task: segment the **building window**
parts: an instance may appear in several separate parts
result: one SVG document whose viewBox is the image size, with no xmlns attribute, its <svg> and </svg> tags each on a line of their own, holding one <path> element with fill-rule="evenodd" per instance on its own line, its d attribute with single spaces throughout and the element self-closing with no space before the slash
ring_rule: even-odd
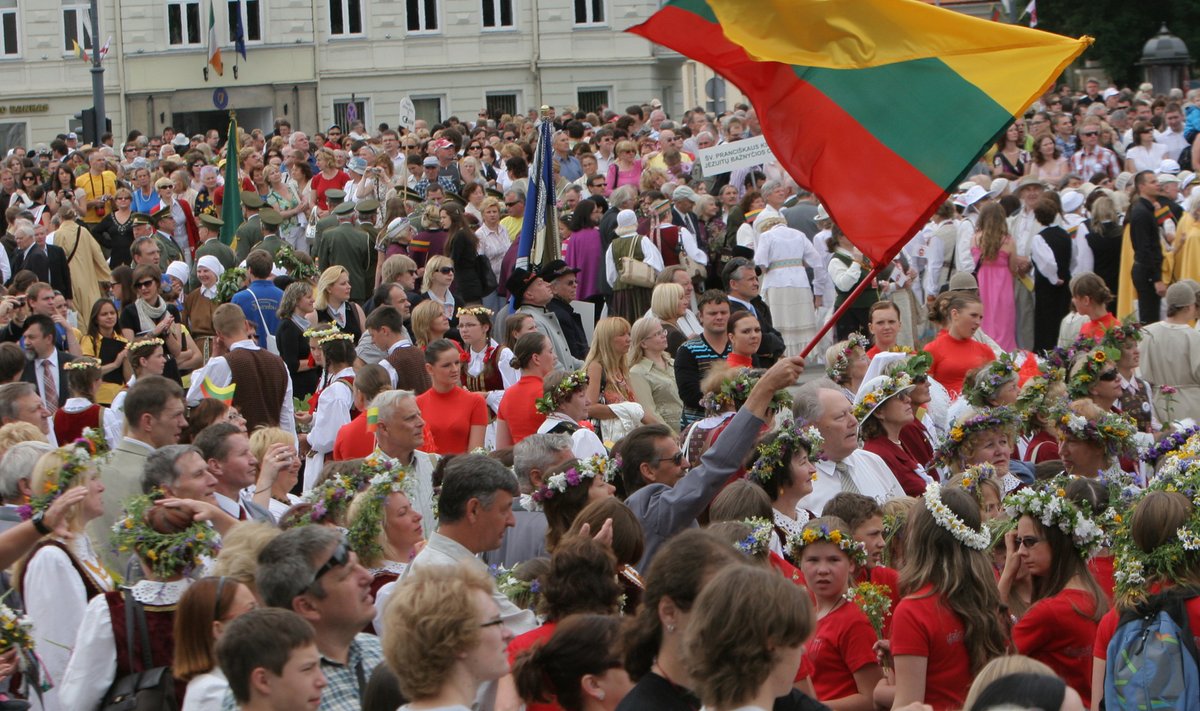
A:
<svg viewBox="0 0 1200 711">
<path fill-rule="evenodd" d="M 0 56 L 14 56 L 19 54 L 17 6 L 17 0 L 0 0 Z"/>
<path fill-rule="evenodd" d="M 442 97 L 429 97 L 423 98 L 411 97 L 414 105 L 416 119 L 423 120 L 430 126 L 437 124 L 442 122 Z"/>
<path fill-rule="evenodd" d="M 229 40 L 231 44 L 235 42 L 237 35 L 237 19 L 239 12 L 239 6 L 244 32 L 244 42 L 262 42 L 262 29 L 261 4 L 260 0 L 229 0 L 228 5 Z"/>
<path fill-rule="evenodd" d="M 407 12 L 407 27 L 409 33 L 437 32 L 438 28 L 438 5 L 437 0 L 406 0 Z"/>
<path fill-rule="evenodd" d="M 604 0 L 574 0 L 575 20 L 575 25 L 596 25 L 605 23 L 605 13 Z"/>
<path fill-rule="evenodd" d="M 513 0 L 482 0 L 483 28 L 514 28 Z"/>
<path fill-rule="evenodd" d="M 486 97 L 486 107 L 489 118 L 498 120 L 503 115 L 507 114 L 514 117 L 517 113 L 518 99 L 517 93 L 508 92 L 510 93 L 488 93 Z"/>
<path fill-rule="evenodd" d="M 350 35 L 358 35 L 363 33 L 363 24 L 361 0 L 330 0 L 330 34 L 335 36 Z"/>
<path fill-rule="evenodd" d="M 168 43 L 172 46 L 198 45 L 201 43 L 202 29 L 200 18 L 200 3 L 196 0 L 168 0 L 167 8 L 168 12 Z"/>
<path fill-rule="evenodd" d="M 601 89 L 581 89 L 577 91 L 577 103 L 579 112 L 584 113 L 593 113 L 601 114 L 604 108 L 609 105 L 609 89 L 603 88 Z"/>
<path fill-rule="evenodd" d="M 0 122 L 0 155 L 7 155 L 10 150 L 17 147 L 29 146 L 26 140 L 26 130 L 27 126 L 25 122 Z M 6 6 L 0 3 L 1 8 Z"/>
<path fill-rule="evenodd" d="M 343 134 L 348 134 L 353 123 L 357 121 L 367 122 L 366 112 L 367 108 L 367 99 L 362 99 L 333 101 L 334 123 L 343 128 Z"/>
<path fill-rule="evenodd" d="M 76 41 L 84 50 L 91 50 L 93 46 L 91 34 L 90 11 L 86 3 L 81 4 L 73 2 L 63 4 L 62 8 L 63 16 L 64 36 L 63 51 L 67 53 L 73 52 Z"/>
</svg>

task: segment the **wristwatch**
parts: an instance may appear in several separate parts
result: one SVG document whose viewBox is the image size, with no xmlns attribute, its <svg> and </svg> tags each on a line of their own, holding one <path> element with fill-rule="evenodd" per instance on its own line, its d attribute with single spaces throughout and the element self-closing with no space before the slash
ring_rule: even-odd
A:
<svg viewBox="0 0 1200 711">
<path fill-rule="evenodd" d="M 45 511 L 40 511 L 35 513 L 34 513 L 30 520 L 38 532 L 43 536 L 51 534 L 51 528 L 47 527 L 43 520 L 45 515 Z"/>
</svg>

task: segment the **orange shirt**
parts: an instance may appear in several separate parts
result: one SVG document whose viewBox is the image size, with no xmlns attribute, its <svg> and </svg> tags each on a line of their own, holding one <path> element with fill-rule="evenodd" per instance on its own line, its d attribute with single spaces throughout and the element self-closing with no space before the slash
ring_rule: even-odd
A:
<svg viewBox="0 0 1200 711">
<path fill-rule="evenodd" d="M 942 330 L 935 339 L 926 345 L 924 350 L 933 356 L 933 363 L 928 373 L 954 395 L 960 394 L 966 373 L 971 370 L 995 359 L 995 355 L 989 346 L 972 339 L 959 339 L 950 335 L 947 330 Z"/>
<path fill-rule="evenodd" d="M 1101 339 L 1107 330 L 1114 327 L 1120 326 L 1121 322 L 1112 314 L 1106 312 L 1101 318 L 1087 321 L 1080 329 L 1080 336 L 1091 338 L 1097 340 Z"/>
<path fill-rule="evenodd" d="M 467 453 L 471 427 L 477 425 L 484 426 L 488 425 L 488 412 L 485 400 L 481 394 L 468 391 L 461 387 L 456 387 L 446 393 L 440 393 L 433 387 L 416 397 L 417 404 L 427 425 L 433 432 L 437 445 L 431 449 L 427 444 L 424 450 L 444 455 Z"/>
<path fill-rule="evenodd" d="M 543 379 L 537 376 L 523 376 L 518 382 L 508 389 L 501 401 L 497 414 L 497 419 L 504 420 L 507 425 L 514 445 L 530 435 L 535 434 L 546 418 L 535 409 L 535 401 L 543 396 Z"/>
</svg>

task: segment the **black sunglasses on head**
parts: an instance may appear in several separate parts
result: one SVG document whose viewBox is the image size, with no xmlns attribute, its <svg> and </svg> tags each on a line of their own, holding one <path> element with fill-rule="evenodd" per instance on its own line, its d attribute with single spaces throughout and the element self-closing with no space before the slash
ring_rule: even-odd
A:
<svg viewBox="0 0 1200 711">
<path fill-rule="evenodd" d="M 342 567 L 349 563 L 350 559 L 350 550 L 346 541 L 341 539 L 328 560 L 317 570 L 309 584 L 305 586 L 304 590 L 307 590 L 316 585 L 320 578 L 336 567 Z"/>
</svg>

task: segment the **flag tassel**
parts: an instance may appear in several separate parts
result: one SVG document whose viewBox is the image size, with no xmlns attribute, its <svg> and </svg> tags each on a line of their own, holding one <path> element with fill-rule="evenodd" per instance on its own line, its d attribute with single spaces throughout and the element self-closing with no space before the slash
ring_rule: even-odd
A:
<svg viewBox="0 0 1200 711">
<path fill-rule="evenodd" d="M 842 304 L 823 325 L 805 348 L 799 354 L 801 358 L 806 358 L 812 350 L 824 337 L 834 325 L 869 285 L 874 282 L 881 270 L 883 264 L 877 264 L 870 270 L 866 276 L 847 297 Z"/>
</svg>

